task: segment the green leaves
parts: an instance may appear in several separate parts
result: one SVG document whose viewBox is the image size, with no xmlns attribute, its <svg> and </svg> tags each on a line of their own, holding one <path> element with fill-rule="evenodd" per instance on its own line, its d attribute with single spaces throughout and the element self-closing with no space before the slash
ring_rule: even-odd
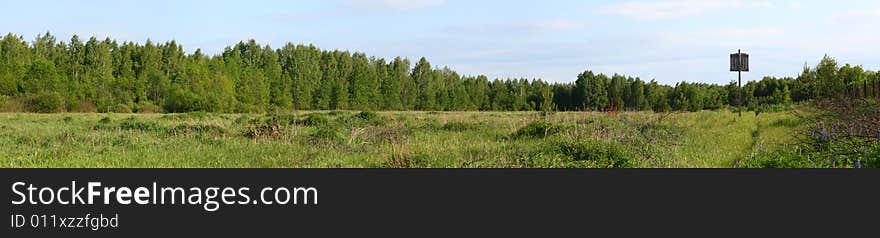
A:
<svg viewBox="0 0 880 238">
<path fill-rule="evenodd" d="M 315 46 L 289 43 L 280 49 L 260 45 L 254 40 L 243 41 L 226 48 L 220 55 L 207 56 L 199 49 L 190 55 L 175 41 L 156 44 L 149 40 L 143 44 L 90 37 L 85 43 L 76 35 L 67 42 L 59 42 L 49 33 L 38 36 L 30 45 L 21 37 L 10 33 L 0 39 L 0 94 L 13 100 L 44 92 L 53 92 L 60 96 L 63 106 L 60 111 L 106 112 L 129 108 L 134 112 L 155 112 L 158 106 L 168 112 L 182 112 L 199 110 L 217 112 L 253 112 L 303 110 L 432 110 L 454 111 L 471 110 L 521 111 L 540 110 L 630 111 L 643 110 L 666 111 L 673 110 L 688 111 L 713 110 L 739 104 L 739 87 L 735 84 L 722 85 L 684 82 L 669 86 L 616 74 L 609 76 L 586 71 L 578 75 L 574 83 L 557 82 L 548 83 L 538 79 L 511 78 L 490 80 L 487 76 L 466 76 L 448 68 L 435 67 L 423 56 L 413 66 L 408 59 L 398 57 L 388 60 L 356 52 L 322 50 Z M 833 97 L 877 97 L 879 74 L 849 65 L 839 66 L 836 60 L 827 56 L 814 68 L 806 67 L 798 78 L 780 78 L 766 77 L 758 82 L 746 82 L 744 103 L 754 108 L 772 104 L 789 104 L 816 98 Z"/>
</svg>

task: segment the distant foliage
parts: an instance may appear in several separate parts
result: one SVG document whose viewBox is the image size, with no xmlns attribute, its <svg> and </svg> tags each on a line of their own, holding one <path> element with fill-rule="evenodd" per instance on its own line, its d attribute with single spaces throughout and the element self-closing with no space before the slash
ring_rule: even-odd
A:
<svg viewBox="0 0 880 238">
<path fill-rule="evenodd" d="M 483 75 L 467 76 L 445 67 L 434 66 L 424 57 L 413 63 L 408 59 L 397 57 L 390 61 L 358 52 L 322 50 L 315 46 L 289 43 L 278 49 L 258 44 L 255 40 L 242 41 L 213 56 L 205 55 L 198 48 L 193 54 L 186 54 L 183 47 L 174 41 L 159 43 L 148 41 L 142 44 L 92 37 L 85 40 L 76 35 L 66 42 L 58 41 L 49 33 L 37 36 L 31 43 L 11 33 L 0 39 L 0 95 L 9 99 L 39 99 L 23 110 L 38 112 L 74 111 L 79 112 L 168 112 L 173 113 L 197 111 L 218 112 L 256 112 L 310 110 L 536 111 L 688 111 L 711 110 L 742 104 L 752 110 L 760 110 L 765 105 L 784 105 L 818 98 L 839 97 L 880 97 L 880 74 L 849 65 L 840 66 L 834 59 L 826 56 L 815 68 L 807 67 L 798 78 L 766 78 L 745 83 L 742 100 L 736 83 L 724 85 L 682 82 L 672 86 L 617 74 L 607 75 L 586 71 L 578 75 L 573 83 L 550 83 L 543 80 L 518 78 L 490 79 Z M 1 105 L 8 111 L 14 105 Z"/>
</svg>

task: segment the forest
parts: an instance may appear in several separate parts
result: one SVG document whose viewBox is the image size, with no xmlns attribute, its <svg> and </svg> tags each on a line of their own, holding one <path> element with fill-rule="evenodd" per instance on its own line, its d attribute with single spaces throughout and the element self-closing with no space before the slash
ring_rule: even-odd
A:
<svg viewBox="0 0 880 238">
<path fill-rule="evenodd" d="M 725 85 L 682 82 L 670 86 L 636 77 L 599 74 L 589 71 L 578 74 L 574 83 L 550 83 L 540 79 L 490 79 L 483 75 L 461 75 L 450 68 L 433 66 L 425 57 L 415 62 L 399 57 L 389 60 L 358 52 L 323 50 L 315 46 L 289 43 L 278 49 L 251 40 L 226 47 L 219 55 L 205 55 L 199 48 L 189 55 L 177 42 L 154 43 L 148 39 L 144 44 L 92 37 L 85 41 L 75 35 L 68 41 L 60 41 L 48 32 L 28 42 L 24 37 L 10 33 L 0 39 L 0 110 L 10 112 L 96 112 L 141 113 L 207 112 L 236 113 L 305 110 L 395 110 L 450 111 L 697 111 L 739 104 L 739 89 L 735 81 Z M 847 64 L 841 65 L 833 58 L 826 56 L 815 66 L 805 66 L 799 76 L 780 78 L 768 77 L 743 84 L 743 104 L 754 110 L 762 110 L 769 106 L 784 106 L 813 99 L 839 97 L 877 98 L 880 90 L 880 73 Z"/>
</svg>

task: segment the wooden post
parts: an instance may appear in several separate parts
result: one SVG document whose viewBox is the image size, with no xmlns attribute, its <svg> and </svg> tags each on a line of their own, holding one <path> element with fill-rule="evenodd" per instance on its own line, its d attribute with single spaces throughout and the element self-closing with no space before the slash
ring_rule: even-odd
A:
<svg viewBox="0 0 880 238">
<path fill-rule="evenodd" d="M 742 117 L 743 103 L 744 105 L 743 99 L 744 95 L 744 91 L 742 87 L 742 80 L 741 76 L 742 70 L 742 56 L 741 49 L 739 49 L 738 52 L 738 70 L 737 68 L 738 76 L 738 84 L 740 93 L 739 94 L 739 117 Z"/>
<path fill-rule="evenodd" d="M 738 75 L 738 87 L 739 91 L 737 99 L 738 97 L 739 116 L 742 117 L 742 112 L 744 108 L 744 89 L 742 83 L 742 71 L 749 72 L 748 61 L 748 54 L 743 54 L 741 49 L 738 49 L 736 53 L 730 55 L 730 59 L 731 65 L 730 70 L 731 72 L 736 71 Z"/>
</svg>

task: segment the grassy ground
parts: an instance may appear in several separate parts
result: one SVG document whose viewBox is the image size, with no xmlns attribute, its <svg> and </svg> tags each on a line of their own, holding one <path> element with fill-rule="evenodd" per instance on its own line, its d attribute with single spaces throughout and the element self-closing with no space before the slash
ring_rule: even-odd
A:
<svg viewBox="0 0 880 238">
<path fill-rule="evenodd" d="M 389 112 L 369 113 L 334 111 L 268 115 L 187 113 L 176 114 L 0 114 L 0 167 L 333 167 L 508 168 L 531 167 L 623 167 L 696 168 L 735 167 L 738 161 L 753 155 L 758 150 L 773 150 L 784 148 L 791 143 L 792 133 L 801 126 L 797 118 L 787 113 L 746 114 L 741 118 L 729 111 L 707 111 L 692 113 L 659 114 L 644 112 L 616 114 L 564 112 L 545 115 L 535 112 Z"/>
</svg>

